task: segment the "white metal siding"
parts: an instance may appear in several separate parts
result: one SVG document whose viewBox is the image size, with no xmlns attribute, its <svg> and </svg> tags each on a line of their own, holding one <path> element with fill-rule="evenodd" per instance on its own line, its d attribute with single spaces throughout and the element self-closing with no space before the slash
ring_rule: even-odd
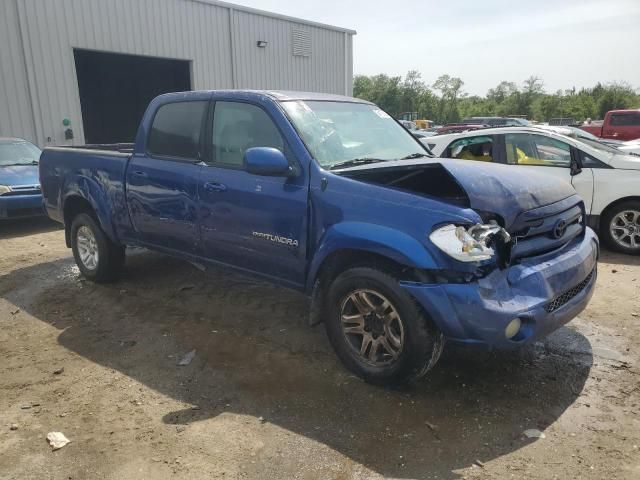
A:
<svg viewBox="0 0 640 480">
<path fill-rule="evenodd" d="M 14 0 L 0 1 L 0 136 L 20 136 L 34 141 L 36 128 L 34 124 L 32 107 L 30 99 L 26 68 L 18 22 L 18 16 Z"/>
<path fill-rule="evenodd" d="M 352 31 L 327 27 L 301 20 L 294 22 L 290 19 L 220 2 L 199 0 L 3 0 L 0 4 L 0 71 L 2 83 L 0 90 L 0 135 L 23 136 L 41 145 L 70 143 L 64 141 L 62 120 L 69 117 L 76 137 L 73 144 L 84 143 L 84 138 L 73 50 L 77 48 L 187 60 L 192 61 L 192 89 L 242 88 L 294 89 L 344 94 L 350 92 L 352 59 L 351 44 Z M 308 57 L 292 56 L 292 27 L 310 31 L 311 53 Z M 257 40 L 269 41 L 266 48 L 256 47 Z"/>
<path fill-rule="evenodd" d="M 234 42 L 237 64 L 237 88 L 282 89 L 345 94 L 344 45 L 344 33 L 308 25 L 297 24 L 276 18 L 260 16 L 240 11 L 233 11 L 234 27 Z M 297 56 L 293 54 L 293 44 L 292 39 L 294 30 L 302 30 L 308 32 L 310 37 L 310 56 Z M 255 45 L 260 39 L 268 42 L 267 48 L 259 48 Z"/>
</svg>

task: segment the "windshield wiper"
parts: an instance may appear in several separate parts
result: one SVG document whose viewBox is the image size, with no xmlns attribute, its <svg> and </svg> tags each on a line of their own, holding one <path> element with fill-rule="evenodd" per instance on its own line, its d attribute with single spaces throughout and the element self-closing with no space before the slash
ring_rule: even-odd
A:
<svg viewBox="0 0 640 480">
<path fill-rule="evenodd" d="M 34 165 L 38 165 L 38 163 L 37 161 L 34 161 L 30 162 L 23 162 L 17 163 L 19 162 L 4 164 L 0 164 L 0 166 L 17 166 Z"/>
<path fill-rule="evenodd" d="M 416 158 L 431 157 L 428 155 L 429 154 L 416 152 L 417 153 L 413 153 L 401 158 L 401 160 L 418 159 Z"/>
<path fill-rule="evenodd" d="M 357 158 L 337 163 L 330 166 L 329 169 L 330 170 L 368 164 L 373 163 L 383 162 L 388 161 L 382 159 L 367 157 Z"/>
</svg>

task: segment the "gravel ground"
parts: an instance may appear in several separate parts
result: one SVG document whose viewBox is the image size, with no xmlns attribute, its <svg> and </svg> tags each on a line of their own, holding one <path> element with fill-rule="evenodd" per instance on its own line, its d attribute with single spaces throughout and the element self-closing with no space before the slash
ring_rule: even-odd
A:
<svg viewBox="0 0 640 480">
<path fill-rule="evenodd" d="M 47 221 L 0 223 L 0 479 L 111 479 L 218 478 L 267 479 L 487 478 L 640 479 L 640 376 L 638 348 L 640 337 L 640 259 L 603 252 L 595 296 L 584 314 L 542 342 L 516 355 L 447 348 L 439 364 L 424 381 L 397 391 L 368 386 L 344 370 L 331 351 L 322 328 L 306 326 L 308 302 L 302 295 L 219 269 L 199 270 L 187 263 L 138 249 L 129 253 L 124 278 L 112 285 L 95 285 L 82 280 L 65 245 L 62 230 Z M 53 452 L 44 438 L 50 431 L 62 431 L 72 442 Z M 543 431 L 545 438 L 528 438 L 522 433 L 529 428 Z M 176 365 L 185 355 L 195 349 L 195 356 L 189 366 Z"/>
</svg>

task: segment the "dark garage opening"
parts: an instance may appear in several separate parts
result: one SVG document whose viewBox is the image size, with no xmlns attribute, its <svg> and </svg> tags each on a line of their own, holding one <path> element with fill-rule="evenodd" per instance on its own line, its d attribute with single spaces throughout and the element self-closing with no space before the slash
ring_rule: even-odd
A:
<svg viewBox="0 0 640 480">
<path fill-rule="evenodd" d="M 191 90 L 190 61 L 100 52 L 76 49 L 74 53 L 86 144 L 119 143 L 133 142 L 140 121 L 149 102 L 159 94 L 170 92 Z"/>
</svg>

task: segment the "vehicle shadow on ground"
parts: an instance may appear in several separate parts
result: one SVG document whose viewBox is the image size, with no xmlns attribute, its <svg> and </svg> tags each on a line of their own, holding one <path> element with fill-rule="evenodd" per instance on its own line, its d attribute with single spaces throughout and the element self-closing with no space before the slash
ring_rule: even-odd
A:
<svg viewBox="0 0 640 480">
<path fill-rule="evenodd" d="M 635 255 L 631 255 L 614 252 L 603 248 L 601 251 L 601 253 L 599 261 L 601 262 L 622 265 L 636 266 L 640 265 L 640 256 Z"/>
<path fill-rule="evenodd" d="M 219 269 L 202 272 L 187 263 L 147 252 L 130 255 L 124 277 L 114 285 L 94 285 L 79 278 L 76 267 L 67 259 L 17 270 L 0 278 L 0 294 L 31 315 L 59 329 L 59 344 L 96 363 L 119 371 L 172 398 L 199 407 L 170 412 L 161 419 L 167 424 L 188 425 L 228 412 L 250 415 L 321 443 L 380 474 L 397 478 L 459 478 L 455 470 L 503 456 L 530 443 L 521 433 L 530 428 L 546 429 L 577 399 L 593 366 L 589 340 L 571 328 L 563 328 L 524 355 L 495 353 L 447 348 L 441 361 L 423 382 L 397 390 L 369 386 L 347 373 L 338 362 L 326 340 L 323 327 L 313 329 L 306 326 L 308 303 L 302 295 Z M 197 353 L 191 365 L 180 367 L 175 363 L 192 349 Z M 255 466 L 259 476 L 260 458 Z"/>
<path fill-rule="evenodd" d="M 47 232 L 62 229 L 62 225 L 43 216 L 44 217 L 37 217 L 9 220 L 4 220 L 0 221 L 0 240 L 14 238 L 23 237 L 39 233 Z"/>
</svg>

